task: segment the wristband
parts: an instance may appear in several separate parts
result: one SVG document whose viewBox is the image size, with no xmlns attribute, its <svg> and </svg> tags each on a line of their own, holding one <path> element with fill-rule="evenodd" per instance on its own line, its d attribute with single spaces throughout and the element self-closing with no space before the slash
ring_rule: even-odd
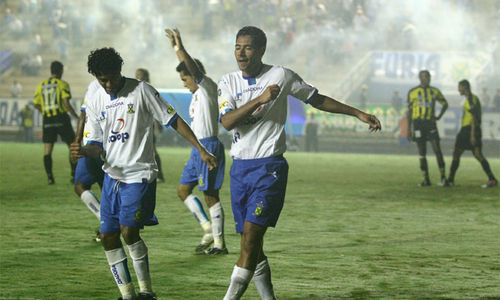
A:
<svg viewBox="0 0 500 300">
<path fill-rule="evenodd" d="M 173 48 L 175 51 L 176 52 L 180 50 L 179 46 L 177 45 L 176 44 Z"/>
</svg>

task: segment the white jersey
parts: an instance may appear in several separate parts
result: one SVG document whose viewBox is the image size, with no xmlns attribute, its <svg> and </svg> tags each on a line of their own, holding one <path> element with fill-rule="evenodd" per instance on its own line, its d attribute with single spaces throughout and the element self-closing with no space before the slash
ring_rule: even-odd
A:
<svg viewBox="0 0 500 300">
<path fill-rule="evenodd" d="M 283 154 L 286 150 L 286 135 L 284 126 L 287 118 L 288 100 L 288 95 L 292 95 L 298 99 L 307 103 L 312 100 L 317 93 L 317 89 L 306 83 L 294 72 L 286 68 L 279 66 L 264 65 L 258 76 L 249 78 L 244 77 L 241 71 L 232 72 L 223 76 L 218 84 L 218 92 L 219 112 L 221 116 L 230 111 L 235 110 L 261 95 L 268 86 L 276 84 L 280 87 L 280 93 L 276 99 L 258 107 L 249 117 L 238 124 L 233 130 L 233 140 L 230 155 L 236 159 L 252 159 L 269 157 Z"/>
<path fill-rule="evenodd" d="M 164 125 L 169 125 L 178 117 L 173 107 L 167 103 L 153 87 L 146 83 L 129 78 L 125 78 L 125 83 L 114 99 L 101 87 L 87 103 L 86 113 L 88 118 L 84 129 L 89 132 L 87 138 L 89 144 L 101 144 L 105 152 L 105 161 L 102 169 L 112 178 L 127 183 L 150 182 L 156 178 L 158 168 L 154 157 L 153 134 L 154 118 Z"/>
<path fill-rule="evenodd" d="M 97 80 L 95 80 L 91 82 L 87 88 L 83 101 L 80 108 L 81 113 L 86 111 L 86 107 L 87 101 L 93 97 L 94 93 L 95 93 L 100 89 L 102 88 L 100 84 L 99 84 Z M 83 139 L 82 141 L 84 146 L 87 142 L 87 136 L 90 133 L 84 130 L 83 135 Z"/>
<path fill-rule="evenodd" d="M 217 86 L 211 78 L 204 76 L 198 85 L 198 89 L 193 93 L 189 109 L 189 115 L 191 119 L 191 128 L 198 139 L 201 139 L 209 137 L 216 137 L 218 134 L 218 114 L 217 91 Z"/>
</svg>

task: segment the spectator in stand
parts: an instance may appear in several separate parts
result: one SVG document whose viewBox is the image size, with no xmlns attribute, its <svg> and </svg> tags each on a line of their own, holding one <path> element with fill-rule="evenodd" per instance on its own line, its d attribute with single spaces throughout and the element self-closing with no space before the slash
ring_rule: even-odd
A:
<svg viewBox="0 0 500 300">
<path fill-rule="evenodd" d="M 31 104 L 29 103 L 20 111 L 21 123 L 21 127 L 23 134 L 23 142 L 28 143 L 33 143 L 34 141 L 33 128 L 33 114 L 34 110 Z"/>
<path fill-rule="evenodd" d="M 482 104 L 482 106 L 485 108 L 493 107 L 493 103 L 491 101 L 491 97 L 488 93 L 488 90 L 486 86 L 485 86 L 483 87 L 482 88 L 480 97 Z"/>
<path fill-rule="evenodd" d="M 308 152 L 312 151 L 313 152 L 317 152 L 319 151 L 318 142 L 318 132 L 319 126 L 318 122 L 314 119 L 314 113 L 310 112 L 308 112 L 306 117 L 306 121 L 304 125 L 305 147 L 305 151 Z"/>
<path fill-rule="evenodd" d="M 10 92 L 12 97 L 15 98 L 17 98 L 21 96 L 22 91 L 22 87 L 21 83 L 16 80 L 13 80 L 13 82 L 10 88 Z"/>
<path fill-rule="evenodd" d="M 491 106 L 495 112 L 500 112 L 500 88 L 496 90 L 496 94 L 495 95 Z"/>
</svg>

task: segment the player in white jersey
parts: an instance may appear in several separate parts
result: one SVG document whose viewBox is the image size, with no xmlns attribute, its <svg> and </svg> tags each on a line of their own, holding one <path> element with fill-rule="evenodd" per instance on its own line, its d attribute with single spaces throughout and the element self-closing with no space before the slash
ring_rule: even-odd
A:
<svg viewBox="0 0 500 300">
<path fill-rule="evenodd" d="M 103 169 L 105 173 L 101 197 L 101 239 L 112 274 L 120 290 L 123 299 L 157 299 L 152 289 L 149 267 L 148 250 L 139 233 L 144 225 L 158 225 L 154 210 L 156 199 L 156 181 L 157 171 L 152 140 L 153 136 L 153 121 L 156 119 L 166 126 L 172 126 L 178 133 L 189 141 L 200 151 L 201 159 L 206 162 L 210 168 L 216 167 L 216 158 L 207 152 L 186 123 L 152 86 L 146 83 L 121 76 L 123 60 L 113 48 L 102 48 L 91 52 L 88 59 L 88 70 L 98 81 L 103 88 L 98 90 L 87 104 L 87 118 L 85 129 L 88 133 L 86 146 L 73 145 L 72 152 L 89 157 L 102 156 L 104 161 Z M 127 257 L 120 238 L 120 232 L 128 248 L 140 289 L 139 295 L 136 294 L 127 265 Z"/>
<path fill-rule="evenodd" d="M 231 282 L 224 299 L 239 299 L 247 288 L 249 281 L 253 280 L 262 299 L 276 299 L 271 280 L 271 273 L 267 258 L 263 250 L 263 238 L 267 228 L 275 226 L 283 206 L 288 174 L 288 165 L 283 155 L 286 149 L 286 138 L 284 126 L 286 122 L 288 94 L 293 96 L 316 108 L 327 112 L 351 115 L 368 124 L 371 131 L 381 130 L 381 126 L 378 118 L 318 93 L 317 89 L 304 82 L 295 72 L 283 67 L 263 64 L 262 60 L 266 47 L 267 40 L 264 32 L 258 28 L 251 26 L 241 28 L 237 35 L 234 54 L 240 70 L 224 75 L 219 82 L 218 89 L 220 120 L 225 129 L 233 131 L 233 141 L 231 152 L 233 159 L 230 174 L 231 201 L 237 232 L 241 234 L 241 253 L 231 276 Z"/>
<path fill-rule="evenodd" d="M 194 147 L 189 159 L 184 168 L 177 191 L 179 197 L 197 219 L 204 231 L 200 244 L 196 247 L 195 252 L 199 254 L 204 253 L 211 255 L 228 254 L 224 239 L 224 212 L 219 197 L 219 191 L 223 182 L 225 167 L 225 157 L 224 146 L 217 137 L 218 133 L 218 118 L 217 85 L 205 73 L 204 67 L 199 60 L 191 58 L 184 47 L 178 30 L 165 29 L 166 33 L 170 40 L 180 62 L 176 69 L 179 73 L 180 78 L 193 95 L 191 101 L 189 109 L 192 130 L 206 149 L 217 157 L 218 167 L 209 171 L 206 164 L 199 159 L 199 153 Z M 194 188 L 199 183 L 199 190 L 203 192 L 210 214 L 212 223 L 208 218 L 199 199 L 192 193 Z M 213 241 L 214 246 L 208 250 Z"/>
<path fill-rule="evenodd" d="M 104 173 L 102 167 L 103 161 L 99 158 L 95 159 L 84 157 L 78 159 L 73 155 L 71 156 L 72 161 L 78 161 L 75 172 L 74 188 L 75 192 L 81 199 L 95 216 L 100 220 L 100 205 L 99 201 L 95 195 L 91 190 L 91 186 L 95 183 L 98 183 L 101 189 L 104 177 Z M 75 143 L 79 145 L 83 142 L 84 146 L 86 144 L 86 140 L 84 131 L 84 127 L 86 116 L 86 104 L 88 100 L 92 98 L 95 93 L 102 88 L 96 79 L 89 84 L 82 104 L 80 109 L 81 111 L 78 122 L 74 144 Z M 95 240 L 100 243 L 99 229 L 97 229 Z"/>
</svg>

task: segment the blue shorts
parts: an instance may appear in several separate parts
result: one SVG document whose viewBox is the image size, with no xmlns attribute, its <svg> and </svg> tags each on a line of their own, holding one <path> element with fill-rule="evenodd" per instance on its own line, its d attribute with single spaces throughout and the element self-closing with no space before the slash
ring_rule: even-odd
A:
<svg viewBox="0 0 500 300">
<path fill-rule="evenodd" d="M 211 153 L 217 158 L 218 167 L 210 171 L 208 169 L 208 165 L 204 162 L 201 159 L 199 151 L 195 148 L 192 149 L 190 157 L 184 168 L 183 172 L 180 179 L 180 184 L 184 185 L 193 186 L 199 184 L 199 191 L 218 190 L 221 188 L 224 179 L 225 163 L 225 156 L 224 147 L 217 137 L 210 137 L 208 138 L 204 138 L 200 140 L 201 144 Z"/>
<path fill-rule="evenodd" d="M 232 209 L 237 233 L 243 232 L 244 221 L 249 222 L 264 226 L 268 226 L 275 227 L 284 203 L 287 182 L 288 170 L 288 164 L 285 158 L 281 155 L 272 157 L 259 159 L 241 160 L 234 159 L 230 172 L 230 185 Z"/>
<path fill-rule="evenodd" d="M 78 160 L 76 169 L 75 174 L 75 184 L 78 184 L 78 180 L 82 183 L 87 186 L 91 186 L 92 184 L 97 183 L 101 186 L 103 182 L 104 176 L 104 172 L 102 169 L 103 162 L 100 158 L 96 159 L 88 158 L 85 157 Z"/>
<path fill-rule="evenodd" d="M 101 221 L 100 232 L 105 233 L 120 232 L 120 225 L 143 229 L 144 225 L 150 226 L 158 224 L 158 220 L 154 214 L 156 199 L 156 180 L 150 183 L 133 183 L 129 184 L 121 182 L 111 178 L 108 174 L 105 174 L 102 190 L 100 203 Z"/>
</svg>

